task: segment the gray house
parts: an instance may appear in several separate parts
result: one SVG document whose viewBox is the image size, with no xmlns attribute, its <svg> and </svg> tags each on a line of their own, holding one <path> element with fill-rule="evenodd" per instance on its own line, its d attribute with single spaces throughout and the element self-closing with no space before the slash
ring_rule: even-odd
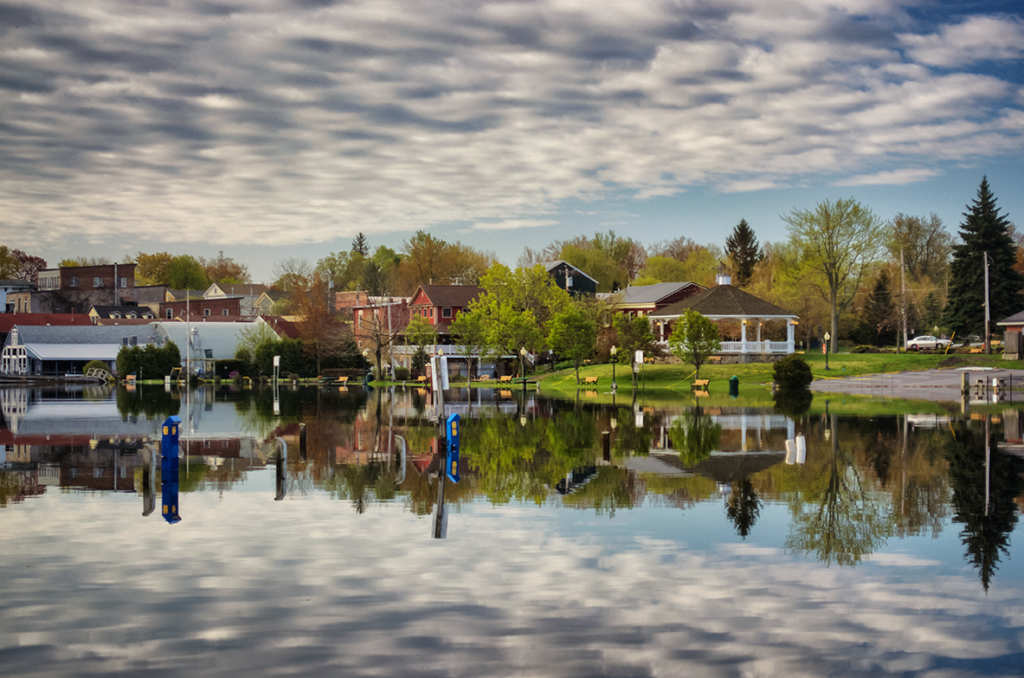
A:
<svg viewBox="0 0 1024 678">
<path fill-rule="evenodd" d="M 85 363 L 94 360 L 104 361 L 113 373 L 116 366 L 117 352 L 124 346 L 144 345 L 158 342 L 157 329 L 152 325 L 110 326 L 46 326 L 16 325 L 9 334 L 0 354 L 0 373 L 15 375 L 44 375 L 57 376 L 69 374 L 82 374 Z"/>
</svg>

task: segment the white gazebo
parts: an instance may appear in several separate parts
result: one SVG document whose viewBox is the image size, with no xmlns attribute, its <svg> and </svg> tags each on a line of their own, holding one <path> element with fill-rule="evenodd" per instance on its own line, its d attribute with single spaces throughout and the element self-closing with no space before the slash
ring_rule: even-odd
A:
<svg viewBox="0 0 1024 678">
<path fill-rule="evenodd" d="M 795 352 L 794 327 L 797 323 L 798 316 L 773 304 L 732 286 L 730 276 L 719 274 L 717 286 L 651 314 L 647 317 L 657 326 L 658 341 L 667 342 L 669 334 L 667 327 L 691 308 L 713 321 L 735 321 L 741 324 L 741 341 L 721 341 L 721 354 L 733 354 L 752 357 L 756 355 L 787 355 Z M 772 341 L 762 340 L 762 326 L 768 321 L 784 321 L 788 331 L 786 341 Z"/>
</svg>

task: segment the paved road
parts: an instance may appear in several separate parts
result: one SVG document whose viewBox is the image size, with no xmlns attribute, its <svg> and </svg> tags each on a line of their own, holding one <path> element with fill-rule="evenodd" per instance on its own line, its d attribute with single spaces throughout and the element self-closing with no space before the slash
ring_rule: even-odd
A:
<svg viewBox="0 0 1024 678">
<path fill-rule="evenodd" d="M 828 393 L 869 395 L 889 398 L 960 402 L 961 374 L 967 371 L 969 383 L 973 386 L 978 379 L 985 379 L 990 385 L 992 378 L 1011 380 L 1014 388 L 1024 387 L 1024 370 L 1013 370 L 971 367 L 967 368 L 945 369 L 872 375 L 844 378 L 840 377 L 815 380 L 811 385 L 812 391 Z M 1006 401 L 1019 399 L 1024 401 L 1024 392 L 1007 394 Z"/>
</svg>

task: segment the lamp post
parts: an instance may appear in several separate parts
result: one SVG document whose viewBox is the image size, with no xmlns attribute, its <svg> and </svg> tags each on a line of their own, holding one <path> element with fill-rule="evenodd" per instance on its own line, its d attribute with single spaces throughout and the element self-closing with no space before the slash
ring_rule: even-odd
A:
<svg viewBox="0 0 1024 678">
<path fill-rule="evenodd" d="M 520 376 L 522 380 L 524 393 L 525 393 L 526 389 L 525 362 L 525 358 L 527 354 L 527 350 L 525 347 L 521 347 L 520 352 L 520 361 L 521 363 Z"/>
<path fill-rule="evenodd" d="M 829 370 L 828 358 L 829 354 L 829 344 L 831 337 L 830 333 L 827 331 L 824 335 L 825 342 L 823 346 L 825 357 L 826 362 L 825 367 L 826 370 Z"/>
<path fill-rule="evenodd" d="M 615 375 L 616 369 L 616 360 L 617 348 L 613 345 L 610 350 L 610 352 L 613 370 L 613 378 L 612 391 L 616 391 L 617 387 Z"/>
</svg>

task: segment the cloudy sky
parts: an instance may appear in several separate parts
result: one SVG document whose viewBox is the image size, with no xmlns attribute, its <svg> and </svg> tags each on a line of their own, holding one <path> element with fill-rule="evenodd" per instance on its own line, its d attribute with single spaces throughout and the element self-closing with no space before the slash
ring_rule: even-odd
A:
<svg viewBox="0 0 1024 678">
<path fill-rule="evenodd" d="M 681 235 L 720 245 L 739 218 L 747 218 L 763 241 L 785 238 L 780 214 L 827 199 L 855 196 L 882 216 L 937 213 L 953 229 L 985 173 L 1010 219 L 1024 223 L 1024 19 L 1017 1 L 822 0 L 528 0 L 497 2 L 462 0 L 83 0 L 1 0 L 0 16 L 0 242 L 45 256 L 53 266 L 62 257 L 164 250 L 210 256 L 222 249 L 265 280 L 274 261 L 286 256 L 317 257 L 347 247 L 357 231 L 396 249 L 418 228 L 491 251 L 512 264 L 525 245 L 542 246 L 557 238 L 612 229 L 647 244 Z"/>
</svg>

